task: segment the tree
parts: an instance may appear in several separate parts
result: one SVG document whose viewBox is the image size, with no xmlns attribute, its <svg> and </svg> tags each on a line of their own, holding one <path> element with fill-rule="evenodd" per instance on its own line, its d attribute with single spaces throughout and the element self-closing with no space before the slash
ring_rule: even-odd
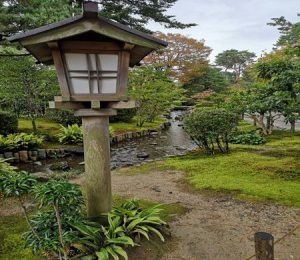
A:
<svg viewBox="0 0 300 260">
<path fill-rule="evenodd" d="M 154 35 L 159 38 L 168 42 L 168 47 L 165 48 L 152 53 L 146 57 L 143 61 L 146 64 L 159 64 L 170 70 L 172 77 L 178 79 L 182 82 L 186 82 L 190 78 L 194 76 L 200 68 L 207 67 L 208 65 L 208 57 L 211 52 L 211 48 L 205 45 L 203 40 L 199 41 L 195 39 L 184 36 L 180 34 L 174 34 L 170 33 L 166 34 L 160 32 L 156 32 Z"/>
<path fill-rule="evenodd" d="M 295 132 L 295 126 L 296 120 L 300 118 L 300 113 L 299 115 L 300 107 L 299 105 L 300 101 L 300 62 L 298 57 L 294 57 L 288 54 L 290 52 L 278 51 L 270 54 L 259 60 L 255 67 L 257 71 L 258 78 L 268 82 L 274 90 L 276 95 L 276 99 L 281 99 L 281 109 L 277 112 L 281 112 L 285 117 L 287 122 L 291 124 L 291 130 Z"/>
<path fill-rule="evenodd" d="M 6 36 L 21 31 L 23 31 L 61 20 L 65 18 L 72 17 L 72 15 L 81 13 L 81 7 L 83 0 L 8 0 L 6 1 L 0 1 L 0 31 Z M 150 21 L 158 22 L 167 28 L 183 29 L 197 25 L 193 23 L 185 24 L 177 21 L 173 15 L 165 14 L 178 0 L 121 0 L 117 1 L 109 0 L 100 0 L 100 15 L 137 29 L 150 32 L 143 26 Z"/>
<path fill-rule="evenodd" d="M 268 25 L 272 26 L 277 28 L 280 34 L 280 36 L 275 45 L 275 46 L 280 47 L 291 45 L 295 44 L 300 41 L 300 22 L 293 23 L 289 21 L 283 16 L 282 16 L 278 18 L 271 18 L 272 22 L 268 23 Z M 300 17 L 300 13 L 296 16 Z"/>
<path fill-rule="evenodd" d="M 51 98 L 58 93 L 58 85 L 54 69 L 40 65 L 36 65 L 32 57 L 0 57 L 0 93 L 1 101 L 0 105 L 6 110 L 10 110 L 16 113 L 18 116 L 23 115 L 31 119 L 33 128 L 36 132 L 36 119 L 37 117 L 45 114 L 45 111 L 48 105 L 48 101 L 53 99 Z"/>
<path fill-rule="evenodd" d="M 223 67 L 226 73 L 228 70 L 232 70 L 234 73 L 235 78 L 235 82 L 239 81 L 242 74 L 245 69 L 249 64 L 253 63 L 254 59 L 256 56 L 255 54 L 246 50 L 243 51 L 239 51 L 235 49 L 229 49 L 231 50 L 226 50 L 221 53 L 219 53 L 216 57 L 215 63 L 219 66 Z"/>
<path fill-rule="evenodd" d="M 227 79 L 221 71 L 217 68 L 209 66 L 210 67 L 206 67 L 201 71 L 200 71 L 198 75 L 190 79 L 187 83 L 183 85 L 183 88 L 187 90 L 187 93 L 189 96 L 198 93 L 205 91 L 209 91 L 210 90 L 215 92 L 219 92 L 225 89 L 229 84 L 228 80 Z"/>
<path fill-rule="evenodd" d="M 136 110 L 137 124 L 138 126 L 142 126 L 146 121 L 151 122 L 155 120 L 157 116 L 161 115 L 164 111 L 179 103 L 181 99 L 182 91 L 176 85 L 173 81 L 168 78 L 166 70 L 164 68 L 157 66 L 142 66 L 131 71 L 129 78 L 129 95 L 137 101 L 138 105 L 137 112 Z"/>
</svg>

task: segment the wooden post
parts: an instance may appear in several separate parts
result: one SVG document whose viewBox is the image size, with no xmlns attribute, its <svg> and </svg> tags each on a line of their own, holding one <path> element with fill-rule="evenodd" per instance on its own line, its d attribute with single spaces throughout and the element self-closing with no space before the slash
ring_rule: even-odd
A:
<svg viewBox="0 0 300 260">
<path fill-rule="evenodd" d="M 110 211 L 112 204 L 111 184 L 110 163 L 110 148 L 109 125 L 109 115 L 115 115 L 117 111 L 109 109 L 97 110 L 88 109 L 90 110 L 83 109 L 76 111 L 75 115 L 82 116 L 84 148 L 85 172 L 85 180 L 84 184 L 88 218 L 97 221 L 101 221 L 102 214 Z"/>
<path fill-rule="evenodd" d="M 255 251 L 256 259 L 259 260 L 274 260 L 274 238 L 271 234 L 264 232 L 258 232 L 254 234 L 255 244 Z"/>
</svg>

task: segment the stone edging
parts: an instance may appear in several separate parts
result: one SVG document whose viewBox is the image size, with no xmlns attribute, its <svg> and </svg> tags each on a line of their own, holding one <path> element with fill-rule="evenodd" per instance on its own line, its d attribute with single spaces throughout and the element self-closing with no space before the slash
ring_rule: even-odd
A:
<svg viewBox="0 0 300 260">
<path fill-rule="evenodd" d="M 132 132 L 128 132 L 114 136 L 111 139 L 111 144 L 115 144 L 126 141 L 133 140 L 143 137 L 148 136 L 161 131 L 164 130 L 170 126 L 170 124 L 169 122 L 165 122 L 161 124 L 160 125 L 159 129 L 151 129 L 139 131 Z"/>
<path fill-rule="evenodd" d="M 59 157 L 63 157 L 65 154 L 65 149 L 61 148 L 56 148 L 58 149 L 40 149 L 32 150 L 28 151 L 24 150 L 17 152 L 6 152 L 2 154 L 0 154 L 0 158 L 8 159 L 12 159 L 9 161 L 16 163 L 23 162 L 36 161 L 42 159 Z"/>
</svg>

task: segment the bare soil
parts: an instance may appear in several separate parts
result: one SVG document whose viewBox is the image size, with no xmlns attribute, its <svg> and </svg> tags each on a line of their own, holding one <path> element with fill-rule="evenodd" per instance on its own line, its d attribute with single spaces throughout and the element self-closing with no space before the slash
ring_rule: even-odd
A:
<svg viewBox="0 0 300 260">
<path fill-rule="evenodd" d="M 163 203 L 179 203 L 188 208 L 188 211 L 170 223 L 172 237 L 177 240 L 176 246 L 173 246 L 160 256 L 154 257 L 151 253 L 149 257 L 145 254 L 139 258 L 144 260 L 151 259 L 170 259 L 174 260 L 181 259 L 195 260 L 198 259 L 225 260 L 245 259 L 254 254 L 254 244 L 253 237 L 255 232 L 260 231 L 270 232 L 277 239 L 288 233 L 300 223 L 300 210 L 295 208 L 276 205 L 274 204 L 247 202 L 234 199 L 227 195 L 209 196 L 205 194 L 197 193 L 188 190 L 182 183 L 183 173 L 174 171 L 166 171 L 164 172 L 152 172 L 147 174 L 127 175 L 122 175 L 114 173 L 112 179 L 113 189 L 113 193 L 121 196 L 135 198 Z M 284 260 L 287 259 L 300 259 L 300 228 L 274 246 L 276 259 Z"/>
</svg>

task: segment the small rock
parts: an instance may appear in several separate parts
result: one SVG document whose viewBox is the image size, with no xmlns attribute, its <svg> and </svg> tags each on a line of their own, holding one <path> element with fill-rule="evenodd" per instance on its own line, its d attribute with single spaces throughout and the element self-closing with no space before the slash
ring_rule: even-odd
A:
<svg viewBox="0 0 300 260">
<path fill-rule="evenodd" d="M 38 149 L 37 152 L 38 159 L 45 159 L 46 157 L 46 150 L 44 149 Z"/>
<path fill-rule="evenodd" d="M 27 162 L 28 160 L 28 152 L 26 151 L 19 151 L 19 157 L 21 162 Z"/>
<path fill-rule="evenodd" d="M 51 179 L 51 175 L 43 172 L 35 172 L 37 173 L 32 173 L 30 174 L 38 180 L 38 181 L 42 182 L 46 182 L 50 180 Z"/>
<path fill-rule="evenodd" d="M 13 158 L 13 153 L 11 152 L 6 152 L 5 151 L 4 156 L 6 159 L 10 159 Z"/>
<path fill-rule="evenodd" d="M 154 186 L 152 187 L 151 188 L 151 189 L 157 192 L 161 192 L 160 188 L 158 186 Z"/>
<path fill-rule="evenodd" d="M 149 154 L 145 152 L 142 152 L 137 154 L 137 158 L 148 158 L 149 156 Z"/>
<path fill-rule="evenodd" d="M 62 171 L 66 171 L 70 169 L 70 167 L 68 163 L 69 162 L 63 161 L 61 162 L 59 162 L 53 163 L 50 167 L 49 166 L 50 170 L 54 171 L 58 170 Z"/>
<path fill-rule="evenodd" d="M 40 161 L 36 161 L 35 160 L 34 165 L 41 166 L 42 166 L 42 163 Z"/>
</svg>

